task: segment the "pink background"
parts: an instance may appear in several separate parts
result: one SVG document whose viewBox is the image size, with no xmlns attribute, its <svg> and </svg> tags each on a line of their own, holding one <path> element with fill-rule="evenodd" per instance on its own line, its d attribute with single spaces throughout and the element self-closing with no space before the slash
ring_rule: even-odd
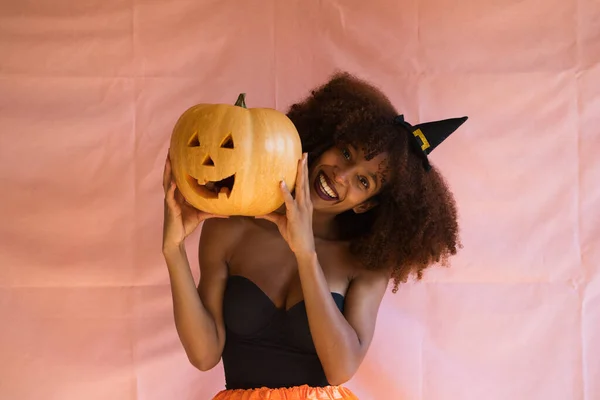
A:
<svg viewBox="0 0 600 400">
<path fill-rule="evenodd" d="M 433 268 L 421 283 L 403 285 L 398 294 L 385 296 L 370 354 L 349 386 L 363 399 L 600 400 L 600 3 L 596 0 L 412 0 L 262 1 L 52 0 L 22 1 L 0 0 L 0 336 L 0 399 L 117 400 L 208 399 L 224 386 L 221 364 L 208 374 L 197 371 L 188 362 L 177 337 L 173 321 L 167 272 L 161 255 L 162 201 L 161 175 L 171 130 L 180 113 L 197 102 L 234 102 L 239 92 L 248 92 L 247 105 L 285 109 L 338 68 L 356 73 L 381 87 L 412 123 L 468 114 L 471 119 L 430 158 L 444 171 L 459 201 L 464 248 L 450 269 Z M 188 243 L 197 278 L 196 235 Z"/>
</svg>

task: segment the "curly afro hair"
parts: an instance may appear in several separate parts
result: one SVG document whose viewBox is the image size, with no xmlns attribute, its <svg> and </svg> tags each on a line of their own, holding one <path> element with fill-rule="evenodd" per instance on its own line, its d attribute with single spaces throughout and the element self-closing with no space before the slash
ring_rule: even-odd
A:
<svg viewBox="0 0 600 400">
<path fill-rule="evenodd" d="M 449 257 L 455 255 L 460 245 L 458 235 L 457 210 L 453 196 L 439 171 L 432 165 L 431 170 L 426 171 L 423 166 L 423 153 L 412 148 L 409 132 L 402 126 L 393 122 L 398 113 L 387 97 L 376 87 L 346 72 L 338 72 L 326 83 L 312 91 L 308 97 L 291 106 L 287 114 L 297 128 L 301 138 L 303 149 L 309 155 L 309 165 L 330 147 L 350 144 L 364 151 L 366 158 L 370 159 L 384 151 L 388 153 L 388 167 L 383 188 L 376 196 L 377 206 L 362 214 L 357 214 L 350 210 L 336 217 L 340 234 L 350 242 L 350 250 L 369 269 L 387 269 L 394 284 L 393 293 L 397 292 L 400 282 L 405 282 L 413 273 L 420 281 L 424 269 L 433 264 L 440 263 L 447 266 Z"/>
</svg>

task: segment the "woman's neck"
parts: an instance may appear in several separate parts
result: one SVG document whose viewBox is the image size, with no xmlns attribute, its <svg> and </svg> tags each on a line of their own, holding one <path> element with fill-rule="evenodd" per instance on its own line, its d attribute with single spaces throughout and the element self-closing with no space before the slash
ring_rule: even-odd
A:
<svg viewBox="0 0 600 400">
<path fill-rule="evenodd" d="M 335 214 L 324 213 L 320 213 L 316 211 L 313 211 L 313 217 L 312 221 L 313 229 L 313 235 L 317 238 L 325 240 L 336 240 L 339 236 L 335 222 Z M 281 214 L 285 214 L 286 210 L 285 205 L 283 205 L 274 212 Z"/>
<path fill-rule="evenodd" d="M 338 233 L 336 227 L 334 214 L 325 214 L 313 211 L 313 233 L 315 237 L 326 240 L 336 240 L 338 237 Z"/>
</svg>

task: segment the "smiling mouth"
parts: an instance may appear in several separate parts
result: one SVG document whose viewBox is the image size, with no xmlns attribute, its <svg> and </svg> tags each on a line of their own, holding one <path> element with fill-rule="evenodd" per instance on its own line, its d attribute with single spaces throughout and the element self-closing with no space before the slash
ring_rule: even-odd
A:
<svg viewBox="0 0 600 400">
<path fill-rule="evenodd" d="M 225 196 L 228 198 L 230 197 L 235 181 L 235 174 L 234 174 L 218 181 L 206 181 L 204 184 L 200 184 L 198 180 L 189 175 L 188 174 L 187 179 L 188 183 L 193 190 L 199 195 L 204 198 L 215 199 L 221 196 Z"/>
<path fill-rule="evenodd" d="M 338 200 L 339 196 L 327 176 L 322 172 L 320 172 L 316 179 L 314 184 L 317 195 L 323 199 L 329 201 Z"/>
</svg>

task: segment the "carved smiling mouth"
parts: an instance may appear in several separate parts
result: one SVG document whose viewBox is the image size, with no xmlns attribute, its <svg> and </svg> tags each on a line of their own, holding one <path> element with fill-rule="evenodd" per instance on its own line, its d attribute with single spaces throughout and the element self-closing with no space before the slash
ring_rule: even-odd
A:
<svg viewBox="0 0 600 400">
<path fill-rule="evenodd" d="M 195 192 L 202 197 L 207 198 L 211 198 L 215 199 L 219 197 L 219 195 L 225 195 L 229 198 L 235 182 L 235 174 L 218 181 L 207 181 L 203 184 L 199 184 L 199 181 L 189 175 L 187 177 L 188 183 Z"/>
</svg>

